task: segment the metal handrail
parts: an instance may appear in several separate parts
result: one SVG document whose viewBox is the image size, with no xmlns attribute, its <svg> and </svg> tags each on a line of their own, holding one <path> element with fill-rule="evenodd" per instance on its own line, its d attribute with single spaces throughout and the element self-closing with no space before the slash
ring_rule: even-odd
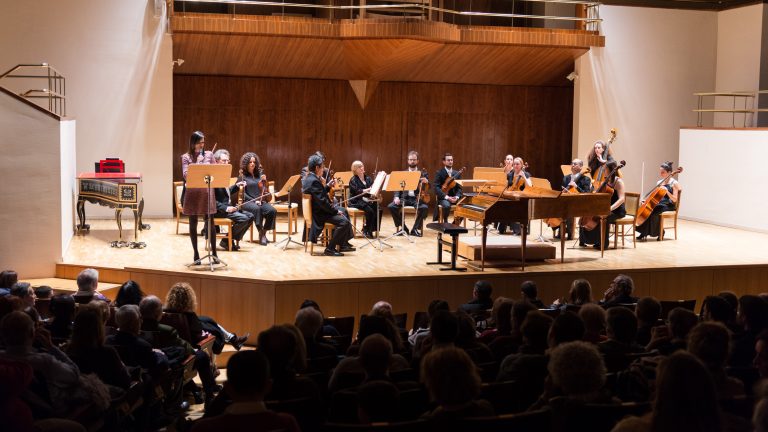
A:
<svg viewBox="0 0 768 432">
<path fill-rule="evenodd" d="M 47 88 L 39 89 L 30 89 L 18 95 L 28 99 L 37 98 L 44 98 L 48 99 L 48 111 L 53 113 L 62 117 L 66 116 L 66 79 L 61 73 L 47 63 L 43 62 L 38 64 L 18 64 L 0 75 L 0 81 L 7 78 L 46 79 L 48 84 Z M 38 68 L 45 69 L 45 75 L 25 74 L 15 74 L 16 70 Z"/>
<path fill-rule="evenodd" d="M 589 26 L 589 30 L 597 30 L 597 25 L 602 22 L 598 11 L 600 2 L 580 0 L 516 0 L 521 1 L 541 3 L 582 5 L 587 8 L 587 17 L 569 16 L 539 15 L 456 10 L 443 7 L 437 7 L 424 3 L 408 3 L 373 5 L 362 4 L 354 5 L 335 5 L 311 4 L 292 2 L 267 1 L 255 0 L 181 0 L 182 6 L 187 3 L 216 4 L 263 6 L 345 11 L 354 10 L 361 10 L 363 15 L 366 10 L 381 10 L 392 9 L 417 11 L 426 14 L 430 20 L 434 11 L 440 15 L 445 14 L 459 16 L 478 16 L 508 18 L 531 19 L 576 22 L 584 23 Z"/>
<path fill-rule="evenodd" d="M 703 127 L 703 113 L 728 113 L 732 114 L 732 127 L 735 127 L 735 118 L 736 114 L 744 114 L 743 128 L 747 126 L 747 115 L 753 115 L 761 110 L 754 109 L 754 102 L 756 93 L 751 91 L 737 91 L 733 92 L 701 92 L 693 93 L 698 99 L 697 108 L 692 111 L 697 113 L 697 127 Z M 719 97 L 729 97 L 733 98 L 733 106 L 731 109 L 719 108 L 703 108 L 703 101 L 704 97 L 712 97 L 713 99 Z M 736 98 L 744 98 L 744 108 L 736 108 Z M 750 108 L 746 107 L 748 99 L 750 102 Z"/>
</svg>

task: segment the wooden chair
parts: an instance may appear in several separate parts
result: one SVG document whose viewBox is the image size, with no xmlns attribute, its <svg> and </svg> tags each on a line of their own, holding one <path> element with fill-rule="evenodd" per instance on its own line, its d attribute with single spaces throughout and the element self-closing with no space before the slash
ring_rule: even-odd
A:
<svg viewBox="0 0 768 432">
<path fill-rule="evenodd" d="M 306 252 L 308 242 L 310 246 L 310 255 L 314 254 L 313 250 L 314 242 L 310 241 L 309 235 L 312 224 L 312 219 L 311 194 L 302 194 L 302 213 L 305 225 L 304 242 L 305 252 Z M 326 223 L 323 229 L 323 245 L 325 246 L 331 237 L 334 226 L 334 224 Z"/>
<path fill-rule="evenodd" d="M 618 238 L 621 237 L 622 247 L 624 247 L 625 239 L 626 235 L 627 235 L 625 226 L 629 225 L 632 229 L 631 232 L 633 247 L 636 248 L 637 243 L 635 237 L 637 211 L 639 206 L 640 194 L 631 192 L 625 192 L 625 202 L 626 214 L 623 218 L 615 220 L 613 224 L 614 238 L 614 244 L 613 248 L 617 249 Z"/>
<path fill-rule="evenodd" d="M 270 204 L 274 207 L 278 216 L 281 214 L 286 214 L 288 218 L 286 234 L 294 234 L 298 232 L 298 211 L 299 207 L 297 203 L 290 203 L 290 211 L 288 203 L 276 201 L 275 192 L 275 185 L 274 181 L 268 181 L 268 188 L 274 199 Z M 277 226 L 277 220 L 275 223 L 275 227 L 272 231 L 273 237 L 272 243 L 276 242 Z M 250 241 L 254 242 L 254 228 L 251 224 L 250 231 Z"/>
<path fill-rule="evenodd" d="M 664 234 L 665 225 L 665 221 L 669 220 L 673 220 L 674 237 L 676 241 L 678 237 L 678 216 L 681 199 L 682 190 L 678 191 L 678 198 L 675 204 L 675 210 L 660 213 L 659 233 L 657 238 L 657 242 L 663 240 Z"/>
<path fill-rule="evenodd" d="M 213 346 L 215 340 L 214 336 L 209 334 L 201 340 L 195 342 L 190 332 L 186 316 L 180 313 L 167 312 L 163 312 L 160 321 L 161 324 L 169 325 L 170 326 L 177 330 L 179 337 L 185 340 L 193 346 L 197 346 L 208 354 L 213 362 L 214 357 Z"/>
<path fill-rule="evenodd" d="M 356 238 L 360 237 L 357 233 L 357 217 L 360 216 L 363 218 L 365 217 L 365 212 L 366 211 L 349 206 L 347 200 L 349 199 L 349 185 L 344 185 L 343 192 L 343 199 L 347 204 L 345 207 L 347 210 L 350 217 L 353 228 L 353 234 Z"/>
<path fill-rule="evenodd" d="M 181 192 L 183 188 L 183 182 L 179 181 L 173 183 L 174 185 L 174 199 L 176 211 L 175 213 L 176 217 L 176 234 L 179 234 L 179 224 L 181 223 L 188 224 L 189 223 L 187 218 L 183 217 L 183 208 L 180 200 L 181 198 Z M 224 229 L 219 233 L 216 234 L 216 238 L 227 238 L 229 245 L 229 251 L 232 251 L 232 221 L 226 218 L 214 218 L 214 227 L 219 226 L 223 226 L 227 228 L 225 233 Z"/>
</svg>

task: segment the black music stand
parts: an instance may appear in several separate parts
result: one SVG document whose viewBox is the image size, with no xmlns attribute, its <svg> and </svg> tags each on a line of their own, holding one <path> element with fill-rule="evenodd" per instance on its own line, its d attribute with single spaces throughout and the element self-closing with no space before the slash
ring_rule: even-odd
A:
<svg viewBox="0 0 768 432">
<path fill-rule="evenodd" d="M 206 249 L 209 253 L 197 261 L 187 265 L 187 267 L 198 266 L 209 267 L 211 272 L 218 268 L 222 268 L 228 265 L 217 257 L 212 255 L 210 248 L 211 240 L 215 236 L 214 227 L 210 225 L 211 215 L 216 213 L 211 213 L 210 203 L 210 199 L 212 192 L 212 188 L 228 188 L 229 186 L 232 167 L 230 164 L 190 164 L 188 169 L 186 188 L 192 189 L 196 188 L 201 189 L 207 189 L 207 204 L 208 208 L 206 218 L 208 239 L 206 237 Z M 221 263 L 222 267 L 213 267 Z M 207 264 L 202 263 L 207 259 Z"/>
<path fill-rule="evenodd" d="M 385 241 L 396 236 L 405 236 L 412 244 L 413 241 L 405 230 L 405 202 L 404 198 L 406 191 L 416 190 L 420 185 L 421 171 L 393 171 L 389 176 L 388 180 L 384 186 L 385 190 L 394 192 L 401 191 L 401 216 L 402 226 L 401 230 L 386 238 Z M 418 206 L 416 210 L 418 217 Z"/>
<path fill-rule="evenodd" d="M 292 206 L 291 193 L 302 176 L 297 174 L 290 177 L 283 186 L 274 196 L 279 197 L 286 195 L 288 196 L 288 209 L 289 221 L 287 231 L 287 237 L 274 245 L 277 247 L 284 243 L 283 248 L 281 248 L 285 251 L 291 243 L 296 244 L 299 246 L 303 246 L 302 244 L 296 241 L 292 240 L 291 236 L 292 234 L 292 228 L 290 222 L 290 217 Z"/>
<path fill-rule="evenodd" d="M 378 249 L 383 253 L 383 247 L 386 246 L 392 248 L 394 247 L 380 238 L 380 213 L 379 204 L 380 200 L 378 198 L 388 179 L 388 177 L 384 171 L 377 173 L 377 174 L 373 184 L 372 183 L 370 194 L 374 199 L 375 212 L 376 218 L 376 237 L 374 241 L 378 243 Z M 367 244 L 362 245 L 361 249 L 368 245 L 374 245 L 369 240 Z"/>
</svg>

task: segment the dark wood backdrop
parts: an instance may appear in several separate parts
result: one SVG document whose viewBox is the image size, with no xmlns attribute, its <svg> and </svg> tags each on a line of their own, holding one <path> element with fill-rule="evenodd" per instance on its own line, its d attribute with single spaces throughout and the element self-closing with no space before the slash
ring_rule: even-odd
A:
<svg viewBox="0 0 768 432">
<path fill-rule="evenodd" d="M 407 152 L 412 149 L 419 151 L 422 165 L 429 170 L 431 179 L 441 166 L 442 153 L 453 153 L 456 168 L 467 166 L 470 177 L 474 166 L 498 166 L 506 154 L 521 156 L 529 163 L 532 176 L 548 178 L 554 185 L 562 179 L 560 165 L 569 162 L 571 158 L 573 87 L 538 87 L 381 82 L 366 108 L 362 110 L 348 81 L 175 75 L 174 80 L 174 180 L 181 180 L 180 157 L 187 150 L 189 137 L 194 130 L 204 131 L 209 148 L 215 144 L 230 151 L 235 166 L 245 151 L 255 151 L 260 157 L 270 180 L 274 180 L 279 189 L 291 174 L 298 173 L 310 154 L 317 150 L 323 150 L 335 171 L 348 171 L 353 160 L 362 160 L 368 173 L 373 172 L 378 157 L 378 168 L 387 172 L 404 169 Z"/>
</svg>

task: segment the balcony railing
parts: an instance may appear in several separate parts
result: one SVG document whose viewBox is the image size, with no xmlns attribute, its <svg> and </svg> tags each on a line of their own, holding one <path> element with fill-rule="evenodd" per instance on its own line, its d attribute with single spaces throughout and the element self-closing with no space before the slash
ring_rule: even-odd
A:
<svg viewBox="0 0 768 432">
<path fill-rule="evenodd" d="M 2 85 L 2 81 L 8 79 L 25 79 L 35 83 L 44 82 L 45 87 L 41 88 L 31 88 L 18 93 L 21 97 L 28 99 L 47 99 L 47 109 L 51 112 L 61 117 L 66 116 L 66 79 L 54 68 L 45 62 L 38 64 L 19 64 L 4 73 L 0 75 L 0 85 Z M 36 103 L 36 104 L 46 109 L 46 106 Z"/>
</svg>

